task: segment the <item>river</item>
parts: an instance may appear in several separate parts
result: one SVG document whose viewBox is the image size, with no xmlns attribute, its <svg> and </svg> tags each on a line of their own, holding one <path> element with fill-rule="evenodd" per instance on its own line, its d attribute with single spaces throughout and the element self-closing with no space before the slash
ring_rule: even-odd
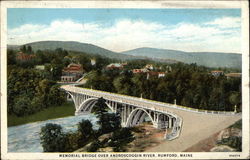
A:
<svg viewBox="0 0 250 160">
<path fill-rule="evenodd" d="M 68 117 L 49 120 L 31 123 L 16 126 L 8 127 L 8 152 L 43 152 L 43 149 L 40 143 L 40 135 L 39 135 L 41 128 L 42 127 L 46 125 L 46 123 L 53 123 L 61 125 L 63 127 L 63 131 L 67 132 L 68 131 L 75 131 L 77 128 L 77 123 L 81 121 L 83 119 L 87 119 L 91 121 L 94 125 L 94 129 L 98 128 L 97 124 L 96 126 L 97 118 L 92 114 L 89 115 L 73 116 Z"/>
</svg>

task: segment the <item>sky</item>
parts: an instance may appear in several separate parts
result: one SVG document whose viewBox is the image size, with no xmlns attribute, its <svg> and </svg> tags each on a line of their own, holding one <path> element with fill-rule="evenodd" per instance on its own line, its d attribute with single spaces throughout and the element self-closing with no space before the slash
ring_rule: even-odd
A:
<svg viewBox="0 0 250 160">
<path fill-rule="evenodd" d="M 8 8 L 7 13 L 8 44 L 18 45 L 38 41 L 51 40 L 74 41 L 93 44 L 113 51 L 120 52 L 142 47 L 146 47 L 179 50 L 191 52 L 220 52 L 241 53 L 241 47 L 240 43 L 241 39 L 241 18 L 240 9 L 74 9 L 52 9 L 41 8 L 37 9 L 29 8 Z"/>
</svg>

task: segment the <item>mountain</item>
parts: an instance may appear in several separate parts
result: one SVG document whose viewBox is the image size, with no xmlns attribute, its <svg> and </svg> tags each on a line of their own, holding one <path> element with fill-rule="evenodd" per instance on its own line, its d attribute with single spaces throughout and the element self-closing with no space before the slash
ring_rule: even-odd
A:
<svg viewBox="0 0 250 160">
<path fill-rule="evenodd" d="M 227 67 L 240 69 L 242 63 L 241 54 L 231 53 L 210 52 L 185 52 L 176 50 L 160 49 L 153 48 L 149 48 L 143 47 L 145 48 L 139 48 L 132 50 L 122 52 L 120 53 L 130 55 L 137 56 L 141 56 L 160 59 L 172 59 L 178 61 L 180 61 L 186 63 L 196 63 L 197 65 L 201 65 L 209 67 Z"/>
<path fill-rule="evenodd" d="M 32 47 L 32 50 L 36 51 L 39 50 L 54 50 L 58 48 L 62 48 L 66 50 L 71 51 L 84 52 L 90 54 L 97 54 L 108 57 L 108 58 L 125 59 L 134 59 L 135 57 L 130 55 L 126 55 L 124 54 L 118 53 L 102 48 L 95 45 L 84 43 L 77 42 L 73 41 L 37 41 L 39 42 L 28 43 L 23 45 L 29 46 L 28 45 Z M 14 45 L 8 45 L 8 48 L 17 49 L 19 49 L 20 46 Z"/>
<path fill-rule="evenodd" d="M 92 44 L 83 43 L 72 41 L 39 41 L 37 42 L 29 43 L 23 45 L 30 45 L 34 51 L 41 50 L 54 50 L 58 48 L 62 48 L 69 51 L 73 51 L 82 52 L 90 54 L 98 54 L 109 58 L 113 58 L 121 60 L 142 59 L 146 59 L 163 62 L 172 63 L 182 62 L 187 63 L 195 63 L 198 65 L 202 65 L 208 67 L 228 67 L 241 69 L 241 54 L 231 53 L 204 52 L 186 52 L 175 50 L 162 49 L 150 48 L 139 48 L 119 53 L 108 50 Z M 8 48 L 14 49 L 18 49 L 21 47 L 17 45 L 8 45 Z"/>
</svg>

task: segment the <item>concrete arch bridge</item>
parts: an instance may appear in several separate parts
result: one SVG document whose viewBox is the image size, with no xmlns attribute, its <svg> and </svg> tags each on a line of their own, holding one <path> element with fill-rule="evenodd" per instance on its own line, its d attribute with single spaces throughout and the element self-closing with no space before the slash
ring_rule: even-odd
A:
<svg viewBox="0 0 250 160">
<path fill-rule="evenodd" d="M 75 105 L 75 115 L 85 114 L 89 114 L 96 103 L 98 98 L 104 98 L 105 102 L 112 112 L 119 113 L 121 117 L 121 125 L 124 127 L 130 127 L 138 125 L 144 121 L 145 117 L 149 118 L 155 128 L 162 129 L 166 129 L 165 137 L 167 140 L 171 140 L 175 139 L 180 136 L 182 131 L 189 125 L 185 122 L 189 122 L 192 118 L 195 122 L 197 115 L 202 115 L 207 116 L 213 119 L 217 119 L 219 117 L 234 117 L 240 115 L 233 112 L 223 112 L 213 111 L 199 110 L 173 104 L 166 103 L 135 97 L 107 92 L 96 90 L 84 88 L 77 87 L 73 85 L 64 85 L 60 88 L 68 93 L 71 97 Z M 170 134 L 166 131 L 171 129 Z"/>
</svg>

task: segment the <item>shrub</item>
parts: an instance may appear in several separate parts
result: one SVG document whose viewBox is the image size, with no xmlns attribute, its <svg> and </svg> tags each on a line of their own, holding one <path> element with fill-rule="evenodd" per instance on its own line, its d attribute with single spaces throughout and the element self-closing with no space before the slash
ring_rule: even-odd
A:
<svg viewBox="0 0 250 160">
<path fill-rule="evenodd" d="M 63 152 L 67 151 L 67 136 L 62 132 L 62 128 L 61 126 L 56 124 L 49 123 L 47 124 L 41 128 L 40 137 L 41 142 L 44 152 Z"/>
<path fill-rule="evenodd" d="M 101 146 L 101 144 L 99 140 L 95 140 L 87 149 L 88 152 L 96 152 Z"/>
</svg>

